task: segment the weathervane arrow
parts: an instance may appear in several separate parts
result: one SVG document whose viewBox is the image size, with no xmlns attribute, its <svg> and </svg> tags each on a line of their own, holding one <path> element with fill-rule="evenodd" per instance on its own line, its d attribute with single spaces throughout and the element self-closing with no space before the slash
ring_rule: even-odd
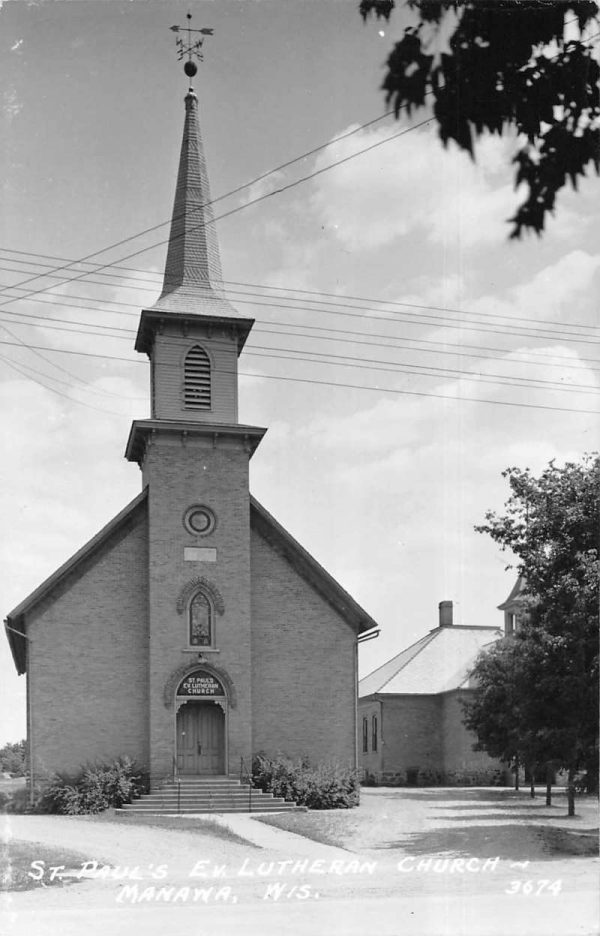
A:
<svg viewBox="0 0 600 936">
<path fill-rule="evenodd" d="M 192 16 L 190 12 L 186 16 L 189 25 L 183 27 L 176 25 L 169 27 L 171 31 L 178 33 L 183 31 L 187 32 L 187 43 L 180 37 L 176 37 L 176 43 L 179 61 L 188 56 L 184 66 L 184 72 L 191 79 L 197 74 L 197 66 L 193 60 L 195 56 L 199 61 L 203 61 L 202 47 L 204 42 L 204 38 L 192 40 L 192 33 L 200 34 L 202 37 L 214 35 L 214 28 L 205 27 L 198 29 L 191 28 L 190 23 Z"/>
</svg>

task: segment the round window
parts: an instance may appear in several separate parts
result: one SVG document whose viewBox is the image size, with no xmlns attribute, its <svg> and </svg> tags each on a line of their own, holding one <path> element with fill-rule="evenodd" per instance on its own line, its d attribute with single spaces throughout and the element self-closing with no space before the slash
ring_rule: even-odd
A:
<svg viewBox="0 0 600 936">
<path fill-rule="evenodd" d="M 187 510 L 184 516 L 184 525 L 191 534 L 198 536 L 203 536 L 212 532 L 215 526 L 216 521 L 214 513 L 208 508 L 204 506 L 194 505 Z"/>
</svg>

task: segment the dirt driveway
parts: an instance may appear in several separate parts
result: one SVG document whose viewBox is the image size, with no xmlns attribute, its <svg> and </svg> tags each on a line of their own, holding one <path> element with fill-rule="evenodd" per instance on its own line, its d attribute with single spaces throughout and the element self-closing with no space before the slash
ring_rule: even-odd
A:
<svg viewBox="0 0 600 936">
<path fill-rule="evenodd" d="M 286 816 L 285 822 L 320 823 L 332 845 L 317 842 L 244 816 L 224 816 L 219 820 L 248 841 L 248 845 L 204 834 L 69 817 L 5 816 L 3 835 L 9 849 L 11 840 L 56 844 L 80 852 L 84 861 L 97 861 L 95 876 L 62 888 L 40 886 L 28 892 L 4 894 L 2 936 L 95 936 L 100 933 L 184 936 L 226 936 L 240 934 L 318 936 L 333 932 L 342 936 L 357 936 L 373 930 L 380 936 L 456 936 L 503 936 L 508 930 L 512 936 L 589 936 L 598 932 L 597 895 L 597 859 L 559 855 L 544 829 L 562 837 L 566 821 L 562 804 L 548 811 L 543 804 L 489 790 L 389 790 L 366 790 L 358 810 Z M 594 819 L 592 803 L 587 815 L 569 822 L 567 837 L 586 835 Z"/>
</svg>

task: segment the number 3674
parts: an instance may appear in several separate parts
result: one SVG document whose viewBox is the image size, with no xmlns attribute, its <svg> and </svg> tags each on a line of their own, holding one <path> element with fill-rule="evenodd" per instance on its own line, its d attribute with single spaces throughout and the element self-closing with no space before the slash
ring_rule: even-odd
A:
<svg viewBox="0 0 600 936">
<path fill-rule="evenodd" d="M 563 882 L 559 879 L 553 881 L 549 880 L 512 880 L 504 892 L 510 895 L 521 894 L 527 896 L 539 896 L 543 894 L 550 894 L 556 897 L 561 891 Z"/>
</svg>

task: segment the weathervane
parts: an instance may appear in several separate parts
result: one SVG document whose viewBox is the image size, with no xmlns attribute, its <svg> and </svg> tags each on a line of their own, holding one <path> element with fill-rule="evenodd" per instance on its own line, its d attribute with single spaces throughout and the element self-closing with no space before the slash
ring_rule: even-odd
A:
<svg viewBox="0 0 600 936">
<path fill-rule="evenodd" d="M 191 79 L 197 74 L 197 66 L 193 60 L 194 55 L 199 61 L 203 61 L 202 47 L 204 42 L 204 36 L 213 35 L 214 31 L 212 28 L 191 29 L 190 22 L 192 18 L 191 12 L 185 15 L 188 21 L 187 28 L 176 25 L 169 27 L 174 32 L 187 31 L 187 44 L 182 38 L 177 37 L 176 42 L 178 53 L 178 58 L 180 61 L 187 55 L 187 60 L 184 66 L 184 72 Z M 192 33 L 200 33 L 202 38 L 194 39 Z"/>
</svg>

